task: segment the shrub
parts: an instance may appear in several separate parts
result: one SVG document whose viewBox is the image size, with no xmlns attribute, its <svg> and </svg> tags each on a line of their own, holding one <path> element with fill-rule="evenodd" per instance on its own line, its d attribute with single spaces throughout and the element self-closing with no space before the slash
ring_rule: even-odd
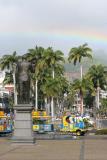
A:
<svg viewBox="0 0 107 160">
<path fill-rule="evenodd" d="M 99 129 L 101 130 L 97 130 L 95 134 L 98 135 L 107 135 L 107 129 Z"/>
<path fill-rule="evenodd" d="M 86 118 L 83 119 L 85 126 L 85 128 L 94 127 L 94 126 L 95 125 L 90 123 L 90 119 Z"/>
</svg>

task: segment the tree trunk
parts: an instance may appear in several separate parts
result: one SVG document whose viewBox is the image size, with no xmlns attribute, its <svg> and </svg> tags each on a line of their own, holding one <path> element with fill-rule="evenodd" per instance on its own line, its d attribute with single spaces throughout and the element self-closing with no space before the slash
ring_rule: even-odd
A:
<svg viewBox="0 0 107 160">
<path fill-rule="evenodd" d="M 96 108 L 99 109 L 99 87 L 97 87 L 96 100 Z"/>
<path fill-rule="evenodd" d="M 54 106 L 53 96 L 51 99 L 51 111 L 52 121 L 54 118 L 54 109 L 53 104 Z"/>
<path fill-rule="evenodd" d="M 38 80 L 36 79 L 35 92 L 35 110 L 39 109 L 38 108 Z"/>
<path fill-rule="evenodd" d="M 84 111 L 83 106 L 83 95 L 81 95 L 80 98 L 81 98 L 80 111 L 80 112 L 82 116 Z"/>
<path fill-rule="evenodd" d="M 52 75 L 53 79 L 55 78 L 55 74 L 54 69 L 53 67 Z"/>
<path fill-rule="evenodd" d="M 54 114 L 54 107 L 53 96 L 51 99 L 51 114 L 53 120 Z M 53 67 L 52 76 L 54 80 L 55 76 L 54 73 L 55 75 L 54 70 L 54 69 Z"/>
<path fill-rule="evenodd" d="M 14 70 L 13 73 L 13 78 L 14 90 L 14 105 L 17 105 L 17 96 L 16 85 L 15 72 Z"/>
<path fill-rule="evenodd" d="M 82 64 L 81 64 L 80 68 L 81 80 L 82 80 L 83 75 L 83 71 Z"/>
<path fill-rule="evenodd" d="M 48 101 L 46 96 L 44 99 L 45 105 L 45 109 L 48 115 L 49 115 L 49 114 Z"/>
<path fill-rule="evenodd" d="M 81 96 L 81 102 L 80 111 L 82 115 L 83 113 L 83 94 L 81 94 L 80 98 Z M 81 75 L 81 82 L 83 78 L 83 70 L 82 63 L 80 67 Z"/>
</svg>

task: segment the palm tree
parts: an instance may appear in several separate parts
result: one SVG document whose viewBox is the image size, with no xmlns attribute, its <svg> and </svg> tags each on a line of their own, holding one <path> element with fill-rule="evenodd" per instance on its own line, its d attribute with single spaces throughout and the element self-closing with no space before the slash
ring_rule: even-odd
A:
<svg viewBox="0 0 107 160">
<path fill-rule="evenodd" d="M 13 77 L 11 72 L 5 72 L 5 77 L 3 81 L 3 83 L 4 85 L 9 84 L 13 84 Z"/>
<path fill-rule="evenodd" d="M 51 105 L 53 105 L 52 102 L 53 104 L 52 98 L 58 102 L 59 102 L 58 104 L 60 105 L 60 102 L 62 102 L 64 97 L 64 93 L 66 92 L 66 84 L 67 86 L 66 81 L 63 77 L 55 77 L 54 79 L 51 77 L 47 77 L 45 82 L 43 83 L 45 84 L 42 84 L 41 88 L 45 96 L 49 99 L 51 99 Z M 52 109 L 55 109 L 51 107 L 51 113 L 54 112 Z"/>
<path fill-rule="evenodd" d="M 82 115 L 84 110 L 83 107 L 83 98 L 86 93 L 89 89 L 93 91 L 93 85 L 92 81 L 88 80 L 84 77 L 82 80 L 75 80 L 73 84 L 72 85 L 72 89 L 78 93 L 80 97 L 81 102 L 80 105 L 81 105 L 80 108 L 80 112 Z"/>
<path fill-rule="evenodd" d="M 88 73 L 87 72 L 88 79 L 91 79 L 94 85 L 94 87 L 96 91 L 96 107 L 99 108 L 99 89 L 101 89 L 105 90 L 105 86 L 107 85 L 107 77 L 106 79 L 107 75 L 107 72 L 105 71 L 105 67 L 101 65 L 92 65 L 94 66 L 90 67 Z"/>
<path fill-rule="evenodd" d="M 1 70 L 3 70 L 7 69 L 11 72 L 13 76 L 14 90 L 14 103 L 16 106 L 17 102 L 16 90 L 15 85 L 16 84 L 15 77 L 15 72 L 16 64 L 18 60 L 19 57 L 17 55 L 16 50 L 15 53 L 14 51 L 12 55 L 4 55 L 0 60 L 0 66 Z"/>
<path fill-rule="evenodd" d="M 81 81 L 82 79 L 83 73 L 82 69 L 83 71 L 82 66 L 82 64 L 81 64 L 82 58 L 88 58 L 92 59 L 92 57 L 91 52 L 92 52 L 91 48 L 89 48 L 87 43 L 84 44 L 79 46 L 80 47 L 75 47 L 70 50 L 68 60 L 69 62 L 73 61 L 74 65 L 76 65 L 78 61 L 81 65 L 80 70 L 81 70 Z M 83 103 L 81 100 L 82 105 L 81 103 L 83 109 Z"/>
<path fill-rule="evenodd" d="M 64 55 L 60 50 L 54 51 L 52 51 L 54 50 L 50 47 L 46 49 L 44 53 L 42 64 L 51 68 L 52 72 L 52 76 L 54 80 L 55 76 L 55 67 L 59 65 L 58 64 L 62 63 L 63 61 L 64 63 L 64 59 L 63 55 Z M 51 99 L 51 114 L 53 118 L 54 116 L 54 110 L 53 97 Z"/>
<path fill-rule="evenodd" d="M 34 71 L 35 70 L 33 75 L 32 76 L 33 82 L 34 80 L 35 92 L 35 110 L 39 109 L 38 108 L 38 81 L 40 77 L 40 68 L 41 70 L 39 63 L 40 65 L 40 62 L 42 58 L 44 52 L 44 48 L 43 47 L 39 47 L 37 46 L 33 49 L 29 49 L 27 54 L 23 55 L 27 58 L 27 60 L 34 64 L 34 69 L 35 67 Z"/>
<path fill-rule="evenodd" d="M 81 80 L 82 78 L 82 73 L 83 75 L 82 70 L 82 64 L 81 64 L 82 58 L 88 58 L 92 59 L 92 54 L 91 56 L 92 49 L 88 47 L 88 45 L 86 42 L 85 44 L 78 46 L 80 47 L 75 47 L 70 50 L 68 60 L 69 62 L 73 61 L 74 65 L 76 65 L 78 61 L 81 65 L 81 68 L 80 66 L 81 70 Z"/>
<path fill-rule="evenodd" d="M 64 106 L 65 101 L 68 93 L 69 84 L 65 77 L 62 76 L 64 75 L 57 77 L 59 83 L 59 87 L 60 87 L 58 92 L 58 96 L 57 100 L 59 109 L 62 113 L 64 111 L 64 107 L 67 108 L 67 106 Z"/>
<path fill-rule="evenodd" d="M 43 96 L 42 100 L 43 98 L 45 103 L 45 108 L 48 108 L 48 111 L 49 111 L 49 107 L 48 107 L 50 102 L 50 101 L 48 100 L 53 98 L 49 98 L 47 94 L 45 94 L 41 88 L 48 83 L 49 83 L 49 80 L 48 79 L 52 78 L 53 80 L 53 82 L 55 78 L 55 81 L 57 77 L 57 79 L 61 79 L 64 72 L 64 67 L 60 64 L 56 64 L 55 69 L 54 67 L 55 75 L 54 79 L 53 79 L 52 74 L 52 70 L 50 66 L 49 68 L 45 61 L 45 60 L 44 58 L 42 62 L 42 60 L 38 61 L 38 65 L 37 69 L 38 68 L 40 73 L 39 76 L 39 80 L 38 82 L 39 88 L 38 92 L 41 94 L 42 92 L 42 98 Z M 53 106 L 53 102 L 51 99 L 51 106 Z M 59 90 L 59 94 L 60 92 L 62 90 Z M 55 100 L 54 96 L 53 99 Z M 61 82 L 58 83 L 61 84 Z M 59 99 L 58 96 L 57 99 Z M 52 112 L 52 107 L 51 110 Z"/>
<path fill-rule="evenodd" d="M 43 63 L 52 69 L 52 76 L 54 79 L 55 75 L 54 70 L 56 65 L 61 63 L 64 62 L 64 56 L 63 58 L 64 54 L 59 50 L 55 51 L 52 51 L 54 50 L 50 47 L 45 50 L 43 58 L 45 60 L 41 63 Z"/>
<path fill-rule="evenodd" d="M 58 89 L 58 85 L 56 81 L 54 81 L 56 80 L 51 77 L 47 77 L 49 78 L 46 78 L 46 80 L 44 84 L 43 84 L 41 88 L 44 94 L 44 96 L 45 94 L 47 98 L 51 100 L 51 105 L 53 105 L 53 99 L 52 101 L 53 97 L 56 97 L 57 95 Z M 52 114 L 54 111 L 52 109 L 53 109 L 51 106 L 51 112 Z M 51 113 L 52 119 L 53 119 L 53 117 Z"/>
<path fill-rule="evenodd" d="M 40 58 L 41 60 L 42 54 L 43 56 L 44 48 L 43 47 L 39 47 L 37 46 L 33 49 L 28 49 L 28 53 L 27 53 L 24 55 L 27 59 L 28 60 L 31 62 L 35 63 L 36 64 L 37 63 Z"/>
</svg>

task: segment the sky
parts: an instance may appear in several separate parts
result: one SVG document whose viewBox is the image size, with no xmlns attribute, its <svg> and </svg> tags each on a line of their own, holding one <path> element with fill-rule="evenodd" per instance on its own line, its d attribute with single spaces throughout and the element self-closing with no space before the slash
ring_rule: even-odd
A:
<svg viewBox="0 0 107 160">
<path fill-rule="evenodd" d="M 12 54 L 15 50 L 19 54 L 26 54 L 29 48 L 34 48 L 37 44 L 37 46 L 41 46 L 45 48 L 49 47 L 53 47 L 54 50 L 62 50 L 66 56 L 72 47 L 76 47 L 85 43 L 88 43 L 88 46 L 94 50 L 104 50 L 106 53 L 107 51 L 107 0 L 0 0 L 0 55 L 7 54 Z"/>
</svg>

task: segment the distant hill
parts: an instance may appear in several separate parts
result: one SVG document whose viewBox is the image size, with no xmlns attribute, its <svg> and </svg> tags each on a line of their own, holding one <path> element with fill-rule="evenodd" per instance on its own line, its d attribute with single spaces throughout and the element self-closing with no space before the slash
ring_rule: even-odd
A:
<svg viewBox="0 0 107 160">
<path fill-rule="evenodd" d="M 94 60 L 95 62 L 95 59 L 97 64 L 101 64 L 105 66 L 107 66 L 107 51 L 101 50 L 97 50 L 96 52 L 95 50 L 93 57 L 94 55 Z"/>
</svg>

